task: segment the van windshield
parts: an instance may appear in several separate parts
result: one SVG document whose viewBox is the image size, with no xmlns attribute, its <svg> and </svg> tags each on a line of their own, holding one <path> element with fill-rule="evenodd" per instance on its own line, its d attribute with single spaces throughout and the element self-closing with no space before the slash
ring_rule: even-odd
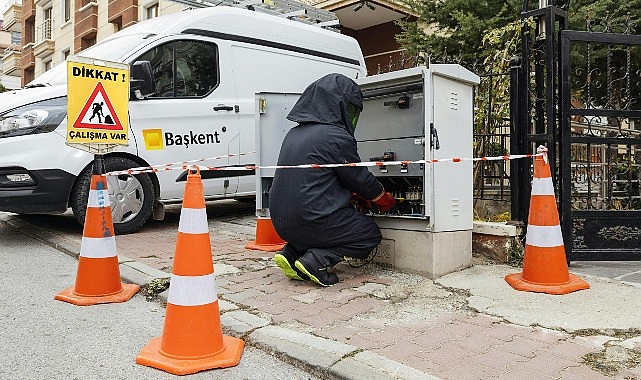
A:
<svg viewBox="0 0 641 380">
<path fill-rule="evenodd" d="M 117 62 L 122 62 L 133 49 L 141 44 L 149 35 L 147 32 L 142 34 L 134 34 L 114 35 L 113 37 L 96 44 L 78 53 L 77 56 L 100 59 Z M 67 75 L 66 62 L 62 62 L 33 80 L 25 87 L 36 87 L 44 85 L 54 85 L 65 84 L 67 80 Z"/>
</svg>

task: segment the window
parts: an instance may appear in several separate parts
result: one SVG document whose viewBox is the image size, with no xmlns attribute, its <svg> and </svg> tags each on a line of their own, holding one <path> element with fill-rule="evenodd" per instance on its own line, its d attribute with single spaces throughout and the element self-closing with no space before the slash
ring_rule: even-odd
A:
<svg viewBox="0 0 641 380">
<path fill-rule="evenodd" d="M 46 61 L 44 61 L 43 64 L 44 71 L 47 71 L 51 69 L 52 65 L 52 61 L 50 60 Z"/>
<path fill-rule="evenodd" d="M 70 54 L 70 49 L 66 49 L 62 51 L 62 61 L 66 61 L 67 57 L 68 58 Z"/>
<path fill-rule="evenodd" d="M 152 48 L 137 59 L 139 61 L 148 60 L 151 64 L 155 82 L 155 93 L 151 97 L 201 97 L 207 95 L 218 85 L 217 45 L 200 41 L 183 40 L 169 43 Z"/>
<path fill-rule="evenodd" d="M 71 1 L 73 0 L 61 0 L 62 15 L 62 19 L 66 22 L 70 20 L 71 12 Z"/>
<path fill-rule="evenodd" d="M 17 32 L 13 31 L 11 33 L 11 44 L 22 45 L 21 36 L 21 32 Z"/>
<path fill-rule="evenodd" d="M 150 19 L 156 17 L 158 17 L 159 6 L 158 3 L 154 3 L 156 4 L 151 5 L 146 8 L 146 19 Z"/>
<path fill-rule="evenodd" d="M 44 8 L 44 13 L 43 15 L 44 21 L 42 25 L 42 32 L 41 30 L 42 35 L 41 36 L 43 40 L 46 39 L 52 39 L 52 8 L 50 7 L 45 9 Z"/>
</svg>

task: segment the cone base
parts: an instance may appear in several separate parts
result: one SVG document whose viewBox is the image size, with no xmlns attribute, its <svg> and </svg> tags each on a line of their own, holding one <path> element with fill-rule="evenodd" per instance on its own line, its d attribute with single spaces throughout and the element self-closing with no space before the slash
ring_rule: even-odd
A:
<svg viewBox="0 0 641 380">
<path fill-rule="evenodd" d="M 75 294 L 74 291 L 75 285 L 56 294 L 54 299 L 70 303 L 79 306 L 87 306 L 105 303 L 115 303 L 128 301 L 141 287 L 135 284 L 126 284 L 122 284 L 123 289 L 119 292 L 114 294 L 103 296 L 83 296 Z"/>
<path fill-rule="evenodd" d="M 542 284 L 529 282 L 523 278 L 522 273 L 517 273 L 505 276 L 505 281 L 516 290 L 525 291 L 544 293 L 556 295 L 561 295 L 580 290 L 588 289 L 590 286 L 587 282 L 575 275 L 570 273 L 568 282 L 563 284 Z"/>
<path fill-rule="evenodd" d="M 175 375 L 185 375 L 216 368 L 225 368 L 235 366 L 239 363 L 244 347 L 244 341 L 237 338 L 227 336 L 223 336 L 223 341 L 224 351 L 211 357 L 196 359 L 185 358 L 181 359 L 172 358 L 165 356 L 160 353 L 161 337 L 154 338 L 143 348 L 136 358 L 136 363 L 142 365 L 159 369 Z"/>
<path fill-rule="evenodd" d="M 259 250 L 269 252 L 276 252 L 282 250 L 285 245 L 285 243 L 279 244 L 260 244 L 255 241 L 251 241 L 247 243 L 246 242 L 245 249 Z"/>
</svg>

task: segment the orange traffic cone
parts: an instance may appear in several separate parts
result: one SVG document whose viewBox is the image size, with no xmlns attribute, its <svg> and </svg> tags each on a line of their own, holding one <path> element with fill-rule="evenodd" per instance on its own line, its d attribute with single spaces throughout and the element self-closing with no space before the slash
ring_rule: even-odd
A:
<svg viewBox="0 0 641 380">
<path fill-rule="evenodd" d="M 222 335 L 212 256 L 202 183 L 199 172 L 188 175 L 179 224 L 178 234 L 167 303 L 163 333 L 161 337 L 152 339 L 141 351 L 136 358 L 136 363 L 160 369 L 176 375 L 183 375 L 209 369 L 230 367 L 238 364 L 244 347 L 244 340 Z"/>
<path fill-rule="evenodd" d="M 538 292 L 561 295 L 575 291 L 589 288 L 589 284 L 575 275 L 569 273 L 568 268 L 552 179 L 547 157 L 547 148 L 541 146 L 537 149 L 537 153 L 544 153 L 543 157 L 539 156 L 535 157 L 534 168 L 530 206 L 522 273 L 506 275 L 505 279 L 515 290 Z"/>
<path fill-rule="evenodd" d="M 244 247 L 247 249 L 259 250 L 269 252 L 281 251 L 286 243 L 278 234 L 275 230 L 270 217 L 258 217 L 256 225 L 256 240 L 248 242 Z"/>
<path fill-rule="evenodd" d="M 101 303 L 124 302 L 128 300 L 141 288 L 136 284 L 121 284 L 117 253 L 106 178 L 101 175 L 104 171 L 104 165 L 101 157 L 97 157 L 94 163 L 87 206 L 75 285 L 62 291 L 55 295 L 55 299 L 81 306 L 93 305 Z"/>
</svg>

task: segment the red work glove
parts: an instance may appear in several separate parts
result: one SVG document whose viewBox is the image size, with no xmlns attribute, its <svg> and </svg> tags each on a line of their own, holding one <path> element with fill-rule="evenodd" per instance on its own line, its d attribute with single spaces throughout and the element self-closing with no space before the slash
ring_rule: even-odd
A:
<svg viewBox="0 0 641 380">
<path fill-rule="evenodd" d="M 387 212 L 396 206 L 396 202 L 391 193 L 383 191 L 383 193 L 375 200 L 372 202 L 378 206 L 379 211 L 384 213 Z"/>
</svg>

